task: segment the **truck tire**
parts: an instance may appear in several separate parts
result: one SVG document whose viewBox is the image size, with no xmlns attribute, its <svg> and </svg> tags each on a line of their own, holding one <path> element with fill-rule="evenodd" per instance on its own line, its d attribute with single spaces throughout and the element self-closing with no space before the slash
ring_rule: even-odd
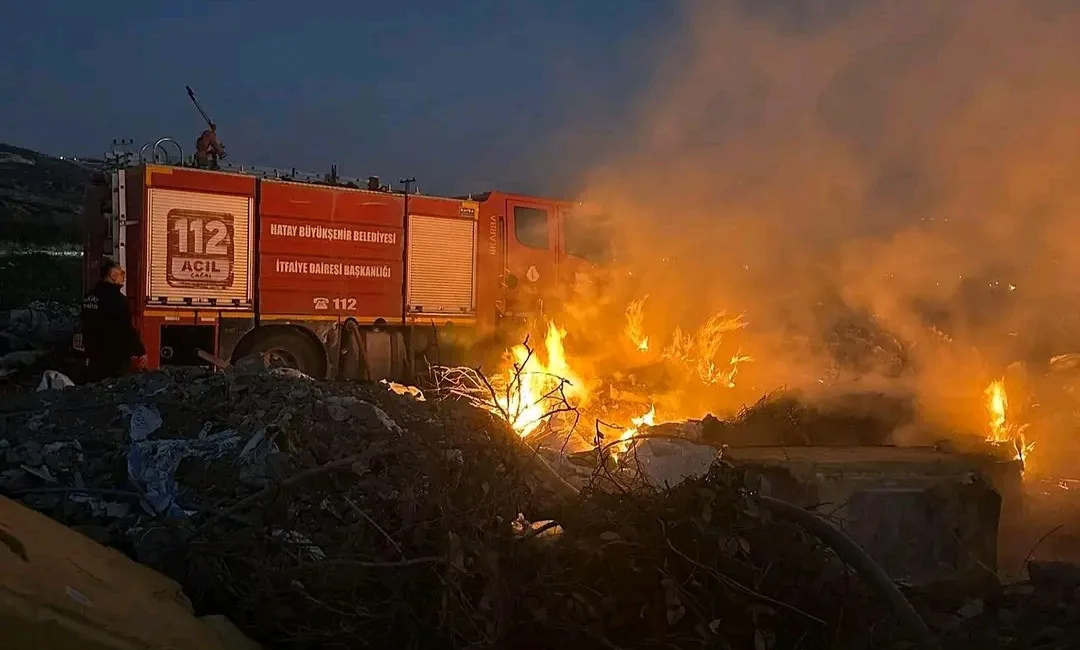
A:
<svg viewBox="0 0 1080 650">
<path fill-rule="evenodd" d="M 252 346 L 251 352 L 264 355 L 272 362 L 279 363 L 316 378 L 322 378 L 323 372 L 324 360 L 320 350 L 303 333 L 284 331 L 275 331 L 259 335 Z"/>
</svg>

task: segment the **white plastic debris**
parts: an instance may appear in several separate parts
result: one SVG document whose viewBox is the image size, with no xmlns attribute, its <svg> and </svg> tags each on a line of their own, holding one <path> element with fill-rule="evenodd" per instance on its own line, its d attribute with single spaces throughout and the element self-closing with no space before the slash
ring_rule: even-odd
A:
<svg viewBox="0 0 1080 650">
<path fill-rule="evenodd" d="M 24 464 L 19 467 L 24 471 L 37 477 L 44 481 L 52 483 L 56 482 L 57 480 L 52 474 L 47 466 L 43 465 L 37 468 Z"/>
<path fill-rule="evenodd" d="M 265 427 L 258 430 L 246 443 L 237 456 L 239 461 L 248 461 L 258 456 L 261 448 L 268 448 L 273 444 L 268 442 Z"/>
<path fill-rule="evenodd" d="M 718 457 L 719 451 L 715 447 L 689 441 L 681 441 L 662 439 L 643 439 L 635 443 L 634 454 L 645 479 L 650 485 L 658 489 L 675 486 L 687 480 L 704 476 Z"/>
<path fill-rule="evenodd" d="M 390 382 L 386 380 L 381 380 L 380 383 L 386 385 L 388 389 L 396 394 L 404 396 L 408 395 L 419 401 L 426 401 L 422 392 L 417 386 L 408 386 L 394 382 Z"/>
<path fill-rule="evenodd" d="M 69 497 L 73 502 L 86 504 L 90 507 L 93 515 L 97 517 L 118 518 L 126 517 L 130 512 L 131 508 L 129 504 L 104 500 L 90 496 L 81 494 L 71 494 Z"/>
<path fill-rule="evenodd" d="M 367 403 L 373 410 L 378 419 L 391 431 L 400 435 L 404 433 L 402 427 L 395 422 L 386 412 L 379 407 L 373 404 Z"/>
<path fill-rule="evenodd" d="M 301 380 L 307 380 L 311 381 L 312 377 L 294 368 L 282 367 L 269 369 L 268 374 L 277 377 Z"/>
<path fill-rule="evenodd" d="M 42 446 L 42 453 L 46 455 L 51 455 L 69 447 L 75 449 L 77 453 L 76 455 L 77 459 L 81 462 L 83 458 L 81 453 L 83 449 L 81 443 L 77 440 L 72 440 L 68 441 L 56 441 L 48 443 Z"/>
<path fill-rule="evenodd" d="M 281 529 L 275 529 L 272 533 L 273 537 L 286 543 L 293 544 L 303 549 L 305 554 L 312 560 L 319 561 L 326 559 L 326 553 L 308 537 L 296 531 L 289 531 Z"/>
<path fill-rule="evenodd" d="M 56 370 L 46 370 L 43 375 L 39 384 L 36 389 L 37 392 L 52 390 L 60 390 L 74 386 L 74 384 L 70 378 Z"/>
<path fill-rule="evenodd" d="M 262 427 L 250 438 L 237 455 L 237 462 L 241 467 L 240 478 L 254 478 L 265 474 L 267 469 L 270 457 L 281 452 L 272 435 L 267 435 L 267 427 Z"/>
<path fill-rule="evenodd" d="M 163 422 L 162 417 L 154 407 L 145 405 L 139 405 L 130 410 L 131 416 L 129 433 L 132 441 L 141 441 L 145 440 L 156 431 L 160 428 Z"/>
<path fill-rule="evenodd" d="M 175 479 L 175 473 L 183 459 L 193 457 L 214 460 L 234 452 L 242 439 L 233 431 L 227 430 L 198 439 L 180 439 L 146 440 L 133 442 L 128 451 L 127 461 L 129 478 L 142 488 L 145 495 L 144 509 L 153 514 L 167 513 L 171 516 L 182 517 L 185 513 L 176 502 L 179 496 L 179 487 Z"/>
<path fill-rule="evenodd" d="M 531 522 L 526 519 L 523 513 L 519 513 L 514 521 L 511 522 L 511 530 L 514 535 L 519 538 L 530 539 L 541 539 L 545 541 L 551 541 L 564 533 L 563 527 L 553 520 L 543 520 Z"/>
<path fill-rule="evenodd" d="M 404 434 L 403 429 L 382 409 L 373 403 L 348 395 L 346 396 L 331 396 L 326 398 L 323 403 L 331 419 L 340 422 L 346 420 L 350 414 L 348 408 L 360 404 L 365 408 L 369 408 L 379 421 L 389 430 L 395 433 Z"/>
</svg>

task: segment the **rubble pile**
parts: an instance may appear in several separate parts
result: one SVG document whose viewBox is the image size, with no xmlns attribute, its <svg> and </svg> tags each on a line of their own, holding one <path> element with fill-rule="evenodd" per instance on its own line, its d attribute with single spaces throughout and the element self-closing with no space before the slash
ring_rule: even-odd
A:
<svg viewBox="0 0 1080 650">
<path fill-rule="evenodd" d="M 268 647 L 545 647 L 564 642 L 577 647 L 644 647 L 663 638 L 677 645 L 726 640 L 736 648 L 791 636 L 826 639 L 859 625 L 857 612 L 873 610 L 856 582 L 795 527 L 768 522 L 732 470 L 721 466 L 667 495 L 651 492 L 570 496 L 504 422 L 481 410 L 389 391 L 386 385 L 327 383 L 252 362 L 222 373 L 160 371 L 100 384 L 23 395 L 5 401 L 0 416 L 0 491 L 177 579 L 200 610 L 223 613 Z M 799 582 L 830 590 L 836 598 L 790 595 Z"/>
<path fill-rule="evenodd" d="M 708 415 L 702 422 L 701 438 L 714 444 L 739 445 L 878 445 L 892 443 L 892 434 L 900 427 L 914 421 L 914 396 L 866 392 L 847 392 L 826 396 L 809 397 L 791 393 L 778 393 L 765 396 L 756 403 L 744 408 L 731 420 L 720 420 Z"/>
<path fill-rule="evenodd" d="M 147 373 L 100 384 L 29 394 L 6 400 L 0 416 L 0 491 L 179 580 L 199 608 L 225 613 L 271 647 L 341 647 L 341 637 L 394 641 L 442 629 L 442 638 L 459 636 L 453 615 L 440 623 L 440 608 L 453 608 L 453 601 L 474 598 L 477 585 L 464 580 L 456 594 L 442 586 L 460 563 L 512 541 L 511 523 L 524 508 L 543 498 L 543 489 L 529 485 L 527 450 L 485 413 L 424 402 L 381 386 L 320 383 L 288 369 L 269 369 L 253 364 L 217 374 L 194 370 Z M 404 612 L 387 602 L 412 608 Z"/>
<path fill-rule="evenodd" d="M 602 490 L 587 482 L 573 489 L 496 415 L 463 404 L 436 400 L 391 385 L 323 382 L 249 358 L 222 373 L 170 369 L 97 384 L 15 395 L 0 402 L 0 491 L 178 580 L 201 613 L 223 613 L 267 648 L 653 647 L 854 648 L 930 647 L 918 614 L 904 612 L 842 552 L 831 550 L 810 527 L 783 514 L 736 468 L 712 458 L 678 486 L 611 481 Z M 958 639 L 971 635 L 960 603 L 935 604 L 934 630 Z"/>
<path fill-rule="evenodd" d="M 62 363 L 71 347 L 71 342 L 78 320 L 78 309 L 73 305 L 52 301 L 35 301 L 23 308 L 0 312 L 0 395 L 34 388 L 43 369 L 71 365 Z"/>
<path fill-rule="evenodd" d="M 912 599 L 925 613 L 927 621 L 947 640 L 950 648 L 981 650 L 988 648 L 1010 648 L 1052 650 L 1070 650 L 1077 647 L 1077 639 L 1080 634 L 1080 569 L 1076 565 L 1057 561 L 1032 561 L 1027 564 L 1027 578 L 1023 581 L 994 586 L 982 593 L 964 596 L 945 590 L 913 594 Z"/>
<path fill-rule="evenodd" d="M 54 301 L 35 301 L 22 308 L 0 313 L 0 353 L 6 354 L 12 351 L 28 349 L 44 349 L 69 341 L 74 333 L 79 314 L 76 306 Z"/>
</svg>

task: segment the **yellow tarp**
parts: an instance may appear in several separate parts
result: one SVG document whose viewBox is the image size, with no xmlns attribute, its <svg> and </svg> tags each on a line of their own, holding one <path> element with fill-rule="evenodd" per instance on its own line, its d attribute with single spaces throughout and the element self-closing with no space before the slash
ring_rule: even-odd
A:
<svg viewBox="0 0 1080 650">
<path fill-rule="evenodd" d="M 13 501 L 0 496 L 0 626 L 3 650 L 58 648 L 66 650 L 134 650 L 157 649 L 194 650 L 253 650 L 259 647 L 222 619 L 204 621 L 195 617 L 178 584 L 108 548 Z"/>
</svg>

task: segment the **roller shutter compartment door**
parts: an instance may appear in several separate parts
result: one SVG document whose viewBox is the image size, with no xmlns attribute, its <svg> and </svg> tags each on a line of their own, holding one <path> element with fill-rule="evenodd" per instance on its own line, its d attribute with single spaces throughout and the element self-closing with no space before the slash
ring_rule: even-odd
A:
<svg viewBox="0 0 1080 650">
<path fill-rule="evenodd" d="M 472 314 L 475 306 L 475 276 L 476 225 L 474 220 L 411 215 L 409 219 L 408 290 L 408 310 L 412 313 L 459 315 Z"/>
</svg>

